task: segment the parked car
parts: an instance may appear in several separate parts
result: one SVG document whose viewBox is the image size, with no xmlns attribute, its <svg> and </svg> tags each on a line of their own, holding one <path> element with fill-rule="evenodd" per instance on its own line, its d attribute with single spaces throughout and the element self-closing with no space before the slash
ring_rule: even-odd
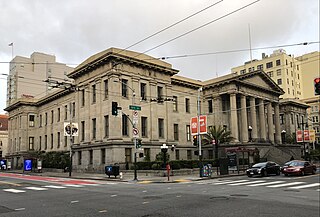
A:
<svg viewBox="0 0 320 217">
<path fill-rule="evenodd" d="M 292 160 L 287 162 L 282 166 L 280 168 L 281 172 L 283 172 L 284 168 L 288 167 L 292 162 L 296 161 L 297 160 Z"/>
<path fill-rule="evenodd" d="M 247 169 L 246 173 L 248 177 L 257 176 L 267 176 L 270 174 L 280 175 L 280 165 L 274 162 L 269 161 L 267 162 L 258 163 L 252 166 L 251 168 Z"/>
<path fill-rule="evenodd" d="M 308 174 L 315 174 L 316 170 L 316 166 L 312 164 L 308 161 L 303 161 L 297 160 L 295 161 L 291 161 L 288 165 L 288 166 L 284 168 L 282 172 L 285 176 L 292 175 L 303 175 L 301 176 Z"/>
</svg>

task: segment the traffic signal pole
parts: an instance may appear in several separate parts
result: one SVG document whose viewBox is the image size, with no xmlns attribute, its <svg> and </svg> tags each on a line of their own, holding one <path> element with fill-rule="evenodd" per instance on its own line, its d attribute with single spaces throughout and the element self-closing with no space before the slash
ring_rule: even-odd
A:
<svg viewBox="0 0 320 217">
<path fill-rule="evenodd" d="M 200 177 L 202 177 L 202 167 L 203 169 L 202 160 L 201 140 L 200 135 L 200 113 L 201 115 L 200 106 L 200 92 L 202 91 L 202 87 L 201 86 L 198 90 L 197 109 L 197 131 L 198 136 L 197 140 L 198 138 L 199 151 L 199 155 L 200 171 Z"/>
</svg>

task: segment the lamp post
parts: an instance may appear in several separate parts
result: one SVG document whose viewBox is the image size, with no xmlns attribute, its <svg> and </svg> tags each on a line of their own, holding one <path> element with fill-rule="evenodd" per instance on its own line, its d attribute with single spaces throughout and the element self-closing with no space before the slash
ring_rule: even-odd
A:
<svg viewBox="0 0 320 217">
<path fill-rule="evenodd" d="M 166 162 L 167 158 L 166 160 L 166 154 L 168 150 L 168 146 L 165 144 L 164 144 L 160 147 L 161 149 L 161 151 L 163 154 L 164 168 L 166 168 Z"/>
<path fill-rule="evenodd" d="M 282 130 L 281 133 L 282 144 L 285 144 L 286 142 L 286 131 L 284 130 Z"/>
<path fill-rule="evenodd" d="M 199 155 L 200 171 L 199 169 L 200 173 L 200 177 L 204 176 L 203 175 L 202 172 L 203 165 L 202 164 L 202 149 L 201 145 L 200 128 L 200 113 L 201 115 L 200 106 L 200 93 L 202 92 L 202 88 L 201 86 L 198 90 L 197 105 L 197 125 L 198 139 L 199 151 Z"/>
<path fill-rule="evenodd" d="M 134 179 L 135 181 L 138 180 L 137 177 L 137 155 L 136 157 L 137 151 L 137 139 L 133 134 L 134 150 Z M 135 96 L 136 94 L 134 89 L 127 84 L 123 82 L 118 80 L 114 80 L 114 82 L 119 82 L 129 88 L 132 92 L 132 105 L 135 106 Z M 132 125 L 133 129 L 137 128 L 136 127 L 136 123 L 134 120 L 133 122 L 134 118 L 133 116 L 131 121 L 129 117 L 129 119 Z"/>
<path fill-rule="evenodd" d="M 249 142 L 252 142 L 252 127 L 249 125 L 248 129 L 249 133 Z"/>
</svg>

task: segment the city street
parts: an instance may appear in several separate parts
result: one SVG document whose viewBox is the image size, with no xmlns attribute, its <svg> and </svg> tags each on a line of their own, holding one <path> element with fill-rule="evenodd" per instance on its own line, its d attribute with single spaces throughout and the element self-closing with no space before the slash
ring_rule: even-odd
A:
<svg viewBox="0 0 320 217">
<path fill-rule="evenodd" d="M 286 217 L 297 216 L 318 217 L 320 213 L 319 202 L 319 174 L 300 177 L 273 176 L 262 178 L 249 178 L 245 176 L 223 178 L 175 183 L 125 182 L 98 181 L 62 178 L 31 176 L 23 176 L 19 174 L 11 174 L 11 176 L 0 175 L 0 216 L 132 216 L 156 217 L 165 216 L 235 216 L 239 217 L 246 216 L 282 216 Z"/>
</svg>

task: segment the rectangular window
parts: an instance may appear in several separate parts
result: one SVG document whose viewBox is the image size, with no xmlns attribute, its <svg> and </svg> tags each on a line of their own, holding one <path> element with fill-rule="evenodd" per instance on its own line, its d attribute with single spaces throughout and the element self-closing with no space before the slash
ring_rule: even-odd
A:
<svg viewBox="0 0 320 217">
<path fill-rule="evenodd" d="M 40 115 L 39 118 L 39 127 L 42 127 L 42 115 Z"/>
<path fill-rule="evenodd" d="M 175 150 L 175 154 L 176 160 L 180 160 L 180 155 L 179 150 Z"/>
<path fill-rule="evenodd" d="M 109 116 L 107 115 L 105 116 L 104 117 L 104 137 L 109 137 Z"/>
<path fill-rule="evenodd" d="M 163 101 L 163 87 L 158 86 L 157 89 L 157 97 L 158 103 L 162 103 Z"/>
<path fill-rule="evenodd" d="M 39 136 L 39 151 L 43 150 L 42 149 L 42 138 L 43 137 Z"/>
<path fill-rule="evenodd" d="M 145 83 L 141 83 L 140 86 L 140 90 L 141 100 L 145 100 L 143 101 L 147 100 L 146 93 L 147 95 L 146 90 L 146 84 Z"/>
<path fill-rule="evenodd" d="M 244 70 L 240 70 L 240 75 L 245 74 L 246 73 L 246 69 L 242 69 Z"/>
<path fill-rule="evenodd" d="M 148 133 L 147 128 L 147 117 L 141 117 L 141 136 L 143 137 L 147 137 L 148 134 L 146 133 Z"/>
<path fill-rule="evenodd" d="M 54 122 L 54 112 L 55 111 L 51 110 L 51 124 L 55 123 Z"/>
<path fill-rule="evenodd" d="M 84 141 L 85 139 L 85 121 L 81 121 L 81 136 L 80 134 L 81 138 L 81 141 Z"/>
<path fill-rule="evenodd" d="M 66 104 L 64 107 L 65 112 L 64 110 L 65 115 L 64 120 L 67 120 L 68 116 L 68 108 Z"/>
<path fill-rule="evenodd" d="M 89 164 L 92 165 L 93 163 L 93 150 L 89 150 Z"/>
<path fill-rule="evenodd" d="M 259 65 L 257 67 L 258 70 L 263 70 L 263 64 Z"/>
<path fill-rule="evenodd" d="M 108 80 L 104 80 L 104 98 L 106 99 L 108 96 Z"/>
<path fill-rule="evenodd" d="M 191 150 L 187 150 L 187 160 L 191 160 L 192 158 L 192 151 Z"/>
<path fill-rule="evenodd" d="M 294 117 L 292 113 L 291 116 L 291 124 L 294 124 Z"/>
<path fill-rule="evenodd" d="M 44 147 L 45 145 L 44 149 L 47 150 L 47 145 L 48 139 L 46 134 L 45 136 L 45 140 L 44 143 L 45 141 Z"/>
<path fill-rule="evenodd" d="M 57 147 L 59 150 L 60 146 L 60 141 L 61 143 L 60 139 L 61 140 L 60 136 L 61 138 L 60 132 L 57 132 Z"/>
<path fill-rule="evenodd" d="M 127 116 L 123 114 L 122 117 L 122 135 L 124 136 L 128 136 L 128 118 Z"/>
<path fill-rule="evenodd" d="M 284 124 L 284 114 L 280 114 L 280 124 Z"/>
<path fill-rule="evenodd" d="M 122 97 L 127 97 L 128 82 L 128 80 L 124 79 L 121 80 L 122 88 Z"/>
<path fill-rule="evenodd" d="M 271 71 L 269 72 L 266 73 L 271 77 L 273 77 L 273 71 Z"/>
<path fill-rule="evenodd" d="M 35 115 L 29 115 L 29 127 L 34 127 L 35 125 Z"/>
<path fill-rule="evenodd" d="M 68 141 L 68 136 L 65 136 L 64 139 L 64 147 L 67 147 Z"/>
<path fill-rule="evenodd" d="M 209 113 L 213 113 L 213 101 L 212 100 L 208 100 L 208 111 Z"/>
<path fill-rule="evenodd" d="M 106 160 L 105 157 L 106 159 L 106 149 L 102 148 L 104 149 L 101 149 L 101 164 L 105 164 Z"/>
<path fill-rule="evenodd" d="M 179 129 L 178 124 L 174 124 L 174 140 L 177 141 L 179 140 Z"/>
<path fill-rule="evenodd" d="M 279 58 L 277 61 L 276 59 L 276 66 L 280 66 L 281 64 L 281 62 Z"/>
<path fill-rule="evenodd" d="M 270 62 L 266 63 L 266 68 L 269 69 L 267 68 L 272 68 L 273 66 L 273 62 Z"/>
<path fill-rule="evenodd" d="M 60 108 L 58 108 L 57 111 L 57 122 L 60 122 Z"/>
<path fill-rule="evenodd" d="M 50 145 L 51 147 L 49 148 L 53 149 L 54 139 L 53 134 L 51 134 L 51 139 L 50 137 L 51 141 Z"/>
<path fill-rule="evenodd" d="M 96 139 L 96 118 L 93 118 L 92 121 L 92 139 Z"/>
<path fill-rule="evenodd" d="M 34 137 L 29 137 L 29 150 L 34 150 Z"/>
<path fill-rule="evenodd" d="M 45 127 L 48 123 L 48 115 L 49 114 L 45 113 Z"/>
<path fill-rule="evenodd" d="M 289 78 L 287 78 L 287 84 L 291 83 L 289 82 Z"/>
<path fill-rule="evenodd" d="M 177 96 L 173 96 L 173 111 L 177 112 L 178 110 L 178 101 Z"/>
<path fill-rule="evenodd" d="M 96 85 L 94 85 L 96 84 L 92 85 L 92 102 L 93 104 L 96 103 Z"/>
<path fill-rule="evenodd" d="M 72 105 L 72 117 L 75 117 L 76 109 L 75 110 L 76 105 L 75 107 L 75 102 L 73 102 Z"/>
<path fill-rule="evenodd" d="M 127 163 L 131 163 L 132 162 L 131 158 L 131 154 L 132 150 L 131 148 L 125 148 L 125 162 Z"/>
<path fill-rule="evenodd" d="M 185 111 L 188 113 L 190 113 L 190 100 L 191 99 L 187 98 L 185 100 Z"/>
<path fill-rule="evenodd" d="M 164 138 L 164 119 L 159 118 L 158 121 L 158 132 L 159 138 Z"/>
<path fill-rule="evenodd" d="M 81 106 L 84 107 L 85 105 L 85 89 L 82 89 L 81 92 Z"/>
<path fill-rule="evenodd" d="M 188 142 L 189 140 L 190 142 L 191 138 L 190 125 L 186 125 L 186 138 Z"/>
<path fill-rule="evenodd" d="M 281 76 L 281 69 L 277 69 L 276 72 L 277 72 L 277 76 Z"/>
<path fill-rule="evenodd" d="M 282 85 L 282 79 L 277 79 L 277 83 L 278 85 Z"/>
<path fill-rule="evenodd" d="M 82 161 L 82 153 L 80 150 L 78 153 L 78 165 L 81 165 Z"/>
</svg>

